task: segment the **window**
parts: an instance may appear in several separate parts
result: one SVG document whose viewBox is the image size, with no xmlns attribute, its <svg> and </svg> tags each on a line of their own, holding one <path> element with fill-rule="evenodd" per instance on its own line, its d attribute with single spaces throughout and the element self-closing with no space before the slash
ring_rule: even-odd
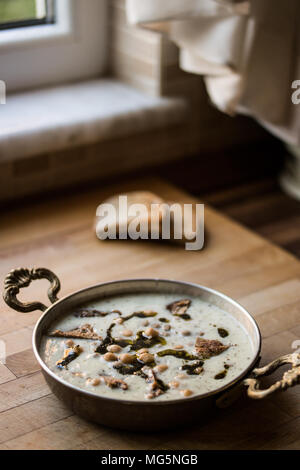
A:
<svg viewBox="0 0 300 470">
<path fill-rule="evenodd" d="M 0 0 L 0 30 L 2 30 L 19 27 L 30 26 L 54 23 L 54 11 L 55 5 L 53 0 Z"/>
<path fill-rule="evenodd" d="M 0 0 L 0 80 L 4 81 L 8 92 L 41 86 L 96 77 L 105 72 L 107 53 L 107 41 L 108 29 L 107 8 L 108 0 Z"/>
</svg>

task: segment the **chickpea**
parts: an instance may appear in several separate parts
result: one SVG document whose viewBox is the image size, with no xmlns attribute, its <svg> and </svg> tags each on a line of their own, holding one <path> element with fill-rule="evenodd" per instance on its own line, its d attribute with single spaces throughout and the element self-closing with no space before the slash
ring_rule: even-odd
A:
<svg viewBox="0 0 300 470">
<path fill-rule="evenodd" d="M 159 335 L 159 332 L 151 327 L 145 330 L 145 334 L 146 336 L 151 338 L 156 337 Z"/>
<path fill-rule="evenodd" d="M 146 364 L 150 363 L 154 361 L 154 356 L 152 354 L 148 353 L 143 353 L 138 357 L 140 361 Z"/>
<path fill-rule="evenodd" d="M 133 334 L 132 330 L 126 329 L 124 330 L 123 330 L 121 334 L 126 337 L 129 337 L 133 335 Z"/>
<path fill-rule="evenodd" d="M 121 351 L 122 349 L 119 345 L 113 344 L 114 345 L 109 345 L 107 348 L 108 351 L 113 353 L 117 353 Z"/>
<path fill-rule="evenodd" d="M 155 312 L 154 311 L 149 309 L 146 309 L 142 311 L 147 315 L 152 315 L 157 313 Z"/>
<path fill-rule="evenodd" d="M 179 350 L 184 349 L 184 346 L 182 345 L 177 345 L 173 347 L 175 348 L 173 349 Z"/>
<path fill-rule="evenodd" d="M 187 377 L 187 375 L 185 374 L 179 374 L 174 378 L 178 380 L 179 379 L 180 380 L 188 378 Z"/>
<path fill-rule="evenodd" d="M 148 353 L 148 349 L 144 348 L 143 348 L 139 350 L 138 353 L 139 355 L 144 353 Z"/>
<path fill-rule="evenodd" d="M 104 353 L 103 359 L 104 357 L 104 360 L 108 362 L 113 362 L 118 360 L 116 359 L 118 359 L 116 355 L 110 352 L 109 352 L 105 354 Z"/>
<path fill-rule="evenodd" d="M 192 395 L 193 393 L 191 390 L 187 389 L 186 390 L 182 390 L 181 393 L 184 397 L 188 397 Z"/>
<path fill-rule="evenodd" d="M 192 333 L 188 330 L 184 330 L 183 332 L 182 330 L 182 335 L 185 336 L 190 336 L 191 334 Z"/>
<path fill-rule="evenodd" d="M 91 383 L 92 386 L 98 386 L 100 383 L 101 382 L 100 379 L 96 378 L 92 380 Z"/>
<path fill-rule="evenodd" d="M 119 356 L 119 358 L 122 362 L 122 363 L 126 364 L 130 364 L 131 363 L 135 360 L 135 356 L 128 353 L 124 353 Z"/>
<path fill-rule="evenodd" d="M 174 380 L 175 381 L 172 381 L 168 384 L 170 388 L 174 389 L 179 387 L 180 383 L 179 382 Z"/>
<path fill-rule="evenodd" d="M 71 347 L 74 346 L 74 341 L 72 339 L 68 339 L 65 343 L 67 347 Z"/>
<path fill-rule="evenodd" d="M 156 366 L 154 370 L 156 371 L 154 372 L 162 373 L 168 369 L 168 365 L 164 364 L 162 364 L 157 366 Z"/>
<path fill-rule="evenodd" d="M 73 372 L 72 374 L 77 377 L 79 377 L 84 378 L 84 374 L 80 372 Z"/>
</svg>

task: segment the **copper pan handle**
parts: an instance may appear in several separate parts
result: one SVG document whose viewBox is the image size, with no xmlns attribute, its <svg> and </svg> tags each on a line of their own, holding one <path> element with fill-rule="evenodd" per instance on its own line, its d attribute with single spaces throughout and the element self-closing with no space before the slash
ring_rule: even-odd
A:
<svg viewBox="0 0 300 470">
<path fill-rule="evenodd" d="M 244 380 L 244 385 L 248 386 L 247 393 L 250 398 L 257 399 L 262 399 L 278 390 L 285 390 L 300 383 L 300 354 L 295 352 L 281 357 L 275 360 L 263 367 L 254 369 L 252 372 L 251 377 Z M 284 373 L 282 379 L 278 381 L 266 389 L 260 389 L 259 378 L 271 374 L 280 367 L 286 364 L 291 364 L 292 367 Z"/>
<path fill-rule="evenodd" d="M 21 289 L 29 286 L 32 281 L 45 278 L 48 279 L 51 284 L 48 290 L 48 298 L 53 303 L 57 301 L 57 294 L 60 289 L 60 281 L 54 273 L 45 268 L 28 269 L 22 268 L 12 270 L 5 278 L 4 283 L 4 291 L 3 296 L 5 303 L 15 310 L 21 312 L 30 312 L 37 310 L 45 311 L 48 308 L 40 302 L 22 303 L 17 299 L 17 295 Z"/>
</svg>

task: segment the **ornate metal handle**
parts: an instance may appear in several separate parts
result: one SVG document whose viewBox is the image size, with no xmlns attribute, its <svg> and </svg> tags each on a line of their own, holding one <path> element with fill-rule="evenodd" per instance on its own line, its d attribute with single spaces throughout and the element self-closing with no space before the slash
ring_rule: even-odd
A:
<svg viewBox="0 0 300 470">
<path fill-rule="evenodd" d="M 275 360 L 264 367 L 254 369 L 251 375 L 251 378 L 244 380 L 244 384 L 249 387 L 247 391 L 249 397 L 255 399 L 261 399 L 269 395 L 278 390 L 285 390 L 290 387 L 292 387 L 300 383 L 300 353 L 293 353 L 281 357 Z M 282 379 L 278 381 L 266 389 L 262 390 L 259 387 L 259 377 L 270 375 L 281 366 L 285 364 L 291 364 L 293 367 L 284 373 Z"/>
<path fill-rule="evenodd" d="M 40 302 L 24 303 L 21 302 L 16 298 L 21 288 L 28 287 L 31 281 L 44 278 L 48 279 L 51 285 L 48 291 L 48 298 L 53 303 L 57 301 L 57 294 L 60 289 L 60 282 L 56 275 L 48 269 L 43 268 L 31 269 L 19 268 L 11 271 L 6 277 L 4 283 L 4 291 L 3 296 L 5 303 L 15 310 L 21 312 L 30 312 L 36 310 L 46 311 L 47 307 Z"/>
</svg>

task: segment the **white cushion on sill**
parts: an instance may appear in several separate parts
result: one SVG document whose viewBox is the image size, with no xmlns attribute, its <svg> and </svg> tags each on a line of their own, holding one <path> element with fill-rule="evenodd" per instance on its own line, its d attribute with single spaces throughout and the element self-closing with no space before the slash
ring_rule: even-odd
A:
<svg viewBox="0 0 300 470">
<path fill-rule="evenodd" d="M 187 107 L 184 99 L 152 97 L 142 93 L 127 85 L 112 79 L 99 79 L 85 82 L 9 95 L 5 105 L 0 105 L 0 162 L 7 161 L 94 143 L 100 141 L 138 133 L 182 122 L 186 115 Z"/>
</svg>

